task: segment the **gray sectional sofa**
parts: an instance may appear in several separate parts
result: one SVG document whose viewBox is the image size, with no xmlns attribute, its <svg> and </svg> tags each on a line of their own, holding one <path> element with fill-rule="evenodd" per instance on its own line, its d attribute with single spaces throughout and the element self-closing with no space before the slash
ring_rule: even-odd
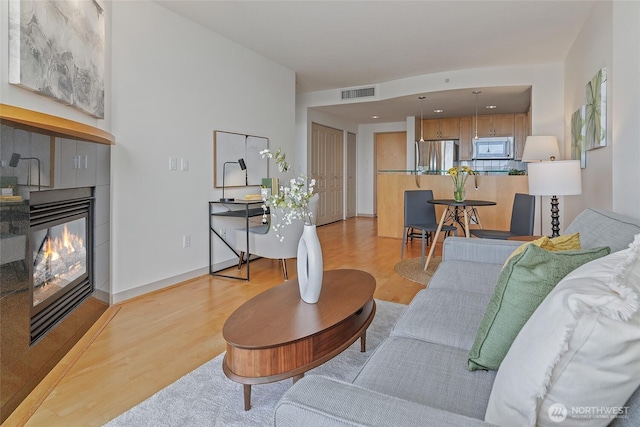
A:
<svg viewBox="0 0 640 427">
<path fill-rule="evenodd" d="M 451 237 L 445 240 L 442 261 L 427 288 L 418 293 L 394 327 L 389 337 L 376 349 L 351 384 L 320 376 L 308 375 L 291 387 L 277 405 L 274 416 L 276 426 L 471 426 L 492 425 L 485 422 L 485 415 L 497 371 L 467 370 L 467 357 L 475 339 L 477 330 L 506 259 L 523 242 Z M 570 225 L 564 234 L 579 232 L 583 249 L 609 245 L 612 253 L 626 249 L 640 231 L 640 220 L 610 212 L 586 209 Z M 636 391 L 629 399 L 625 418 L 615 418 L 610 424 L 616 426 L 640 426 L 640 391 Z"/>
</svg>

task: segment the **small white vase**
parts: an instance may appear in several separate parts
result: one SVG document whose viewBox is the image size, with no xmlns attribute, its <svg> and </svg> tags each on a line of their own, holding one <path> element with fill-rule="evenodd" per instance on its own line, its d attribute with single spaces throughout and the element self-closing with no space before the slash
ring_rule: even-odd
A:
<svg viewBox="0 0 640 427">
<path fill-rule="evenodd" d="M 315 225 L 305 225 L 303 231 L 298 247 L 297 254 L 297 270 L 300 294 L 303 301 L 311 304 L 316 303 L 319 299 L 322 286 L 323 274 L 323 261 L 322 252 Z"/>
</svg>

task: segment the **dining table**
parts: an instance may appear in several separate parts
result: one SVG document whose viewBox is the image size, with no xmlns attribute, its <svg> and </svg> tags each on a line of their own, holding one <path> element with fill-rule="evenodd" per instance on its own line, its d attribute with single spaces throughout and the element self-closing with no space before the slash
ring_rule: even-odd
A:
<svg viewBox="0 0 640 427">
<path fill-rule="evenodd" d="M 466 237 L 470 238 L 469 223 L 476 224 L 481 228 L 482 227 L 476 207 L 493 206 L 497 205 L 495 201 L 468 199 L 470 200 L 457 201 L 453 199 L 434 199 L 427 202 L 436 205 L 442 205 L 446 206 L 442 214 L 431 245 L 428 256 L 423 268 L 426 271 L 433 255 L 438 237 L 442 228 L 445 223 L 458 224 L 462 229 Z"/>
</svg>

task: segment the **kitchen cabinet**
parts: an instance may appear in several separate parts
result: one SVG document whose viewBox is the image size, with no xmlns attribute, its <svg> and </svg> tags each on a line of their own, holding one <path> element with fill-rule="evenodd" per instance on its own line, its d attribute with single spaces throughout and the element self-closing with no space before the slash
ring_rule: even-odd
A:
<svg viewBox="0 0 640 427">
<path fill-rule="evenodd" d="M 425 140 L 432 140 L 439 139 L 444 140 L 459 139 L 460 136 L 459 131 L 459 117 L 452 117 L 454 118 L 430 119 L 423 120 L 423 136 Z"/>
<path fill-rule="evenodd" d="M 481 137 L 506 136 L 514 136 L 515 118 L 515 114 L 499 114 L 495 115 L 486 115 L 478 116 L 477 123 L 478 136 Z M 474 119 L 474 133 L 475 131 L 475 117 Z"/>
<path fill-rule="evenodd" d="M 459 156 L 460 160 L 472 160 L 473 150 L 473 145 L 472 141 L 474 136 L 473 121 L 473 117 L 469 116 L 470 117 L 461 117 L 460 120 L 459 143 Z"/>
<path fill-rule="evenodd" d="M 459 131 L 460 129 L 459 118 L 456 117 L 454 118 L 439 119 L 440 125 L 440 137 L 447 140 L 452 139 L 459 139 Z"/>
<path fill-rule="evenodd" d="M 93 143 L 64 138 L 58 138 L 56 142 L 55 157 L 55 188 L 62 188 L 87 187 L 96 185 L 97 145 Z"/>
<path fill-rule="evenodd" d="M 493 126 L 494 136 L 514 136 L 514 125 L 515 121 L 514 114 L 504 114 L 500 115 L 493 115 Z"/>
<path fill-rule="evenodd" d="M 528 114 L 515 114 L 514 121 L 514 143 L 515 149 L 514 160 L 521 160 L 523 154 L 526 138 L 530 133 L 529 118 Z"/>
</svg>

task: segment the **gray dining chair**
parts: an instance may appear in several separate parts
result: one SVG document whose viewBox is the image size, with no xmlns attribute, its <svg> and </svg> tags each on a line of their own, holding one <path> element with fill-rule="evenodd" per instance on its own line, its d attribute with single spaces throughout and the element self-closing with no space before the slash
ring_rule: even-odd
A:
<svg viewBox="0 0 640 427">
<path fill-rule="evenodd" d="M 469 232 L 476 237 L 494 239 L 507 239 L 516 236 L 528 236 L 533 235 L 535 210 L 535 196 L 526 194 L 516 193 L 514 199 L 509 230 L 473 229 Z"/>
<path fill-rule="evenodd" d="M 425 245 L 432 238 L 432 234 L 437 230 L 438 224 L 435 211 L 435 206 L 427 202 L 434 199 L 432 190 L 406 190 L 404 193 L 404 227 L 401 250 L 401 259 L 403 258 L 405 246 L 410 238 L 417 235 L 416 230 L 420 230 L 421 242 L 421 262 L 422 268 L 424 268 Z M 441 232 L 445 232 L 445 237 L 453 233 L 457 236 L 457 227 L 450 225 L 443 225 Z"/>
</svg>

